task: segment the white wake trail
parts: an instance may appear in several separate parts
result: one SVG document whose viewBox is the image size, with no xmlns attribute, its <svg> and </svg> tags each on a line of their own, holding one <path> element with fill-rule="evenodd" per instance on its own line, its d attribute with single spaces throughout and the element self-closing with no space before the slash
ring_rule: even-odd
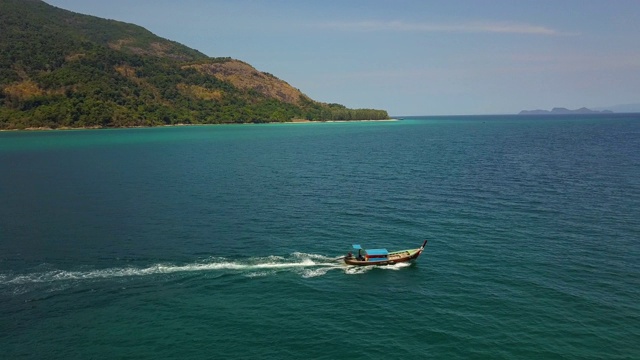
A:
<svg viewBox="0 0 640 360">
<path fill-rule="evenodd" d="M 375 268 L 390 270 L 399 270 L 410 265 L 409 263 L 401 263 L 385 266 L 347 266 L 338 258 L 322 255 L 296 252 L 287 257 L 273 255 L 265 257 L 257 257 L 238 260 L 229 260 L 225 258 L 210 258 L 206 260 L 183 265 L 166 263 L 158 263 L 143 267 L 130 266 L 82 271 L 50 270 L 52 271 L 17 274 L 0 274 L 0 285 L 26 285 L 24 284 L 107 279 L 136 277 L 191 272 L 209 272 L 224 271 L 240 274 L 250 278 L 263 277 L 282 272 L 293 272 L 305 278 L 312 278 L 326 275 L 330 270 L 340 270 L 349 275 L 363 274 Z"/>
<path fill-rule="evenodd" d="M 40 283 L 63 281 L 118 278 L 148 276 L 152 275 L 191 272 L 224 271 L 244 272 L 248 271 L 255 276 L 260 276 L 268 273 L 264 271 L 274 271 L 302 269 L 302 277 L 311 277 L 323 275 L 331 269 L 343 268 L 340 264 L 325 256 L 314 254 L 295 253 L 289 258 L 273 256 L 232 261 L 222 258 L 213 258 L 206 261 L 181 265 L 161 263 L 155 264 L 145 267 L 130 267 L 99 269 L 86 271 L 75 271 L 55 270 L 44 272 L 12 275 L 8 274 L 0 274 L 0 284 L 17 284 Z M 321 270 L 317 268 L 325 268 Z"/>
</svg>

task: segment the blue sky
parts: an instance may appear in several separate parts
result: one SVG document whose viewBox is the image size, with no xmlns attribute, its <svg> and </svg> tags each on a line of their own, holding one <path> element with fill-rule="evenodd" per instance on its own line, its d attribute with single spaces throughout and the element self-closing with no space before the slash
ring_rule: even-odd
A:
<svg viewBox="0 0 640 360">
<path fill-rule="evenodd" d="M 597 107 L 640 102 L 640 0 L 553 0 L 517 1 L 453 0 L 449 1 L 407 0 L 275 0 L 271 1 L 243 0 L 212 1 L 202 0 L 46 0 L 49 4 L 81 13 L 138 24 L 158 35 L 184 44 L 211 56 L 228 56 L 248 62 L 259 70 L 274 74 L 318 101 L 340 103 L 353 108 L 383 108 L 393 115 L 448 115 L 516 113 L 524 109 Z"/>
</svg>

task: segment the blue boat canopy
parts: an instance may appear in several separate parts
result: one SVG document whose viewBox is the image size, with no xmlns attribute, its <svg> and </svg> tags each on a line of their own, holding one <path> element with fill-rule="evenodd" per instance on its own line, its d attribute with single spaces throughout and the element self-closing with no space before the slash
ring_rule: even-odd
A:
<svg viewBox="0 0 640 360">
<path fill-rule="evenodd" d="M 352 246 L 354 250 L 362 250 L 362 247 L 358 244 L 353 244 Z"/>
<path fill-rule="evenodd" d="M 388 256 L 388 252 L 387 249 L 368 249 L 370 250 L 366 250 L 366 254 L 370 256 L 372 255 L 377 256 L 383 255 L 384 256 Z"/>
</svg>

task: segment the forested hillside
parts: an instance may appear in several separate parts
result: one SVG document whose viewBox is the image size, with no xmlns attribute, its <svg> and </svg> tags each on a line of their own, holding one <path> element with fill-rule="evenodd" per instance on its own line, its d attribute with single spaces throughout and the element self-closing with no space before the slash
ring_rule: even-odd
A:
<svg viewBox="0 0 640 360">
<path fill-rule="evenodd" d="M 289 121 L 293 119 L 327 120 L 382 119 L 389 117 L 385 110 L 349 109 L 341 105 L 316 102 L 288 84 L 270 74 L 259 71 L 244 62 L 227 58 L 212 58 L 178 43 L 161 38 L 139 26 L 75 13 L 53 7 L 39 0 L 0 0 L 0 129 L 43 127 L 48 128 L 150 126 L 160 125 Z"/>
</svg>

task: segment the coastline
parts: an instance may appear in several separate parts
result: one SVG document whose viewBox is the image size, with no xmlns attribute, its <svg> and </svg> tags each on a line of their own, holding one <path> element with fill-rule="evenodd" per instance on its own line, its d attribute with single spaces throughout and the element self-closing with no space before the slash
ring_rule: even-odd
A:
<svg viewBox="0 0 640 360">
<path fill-rule="evenodd" d="M 327 120 L 319 121 L 300 119 L 293 120 L 289 122 L 280 122 L 266 123 L 269 124 L 276 124 L 299 123 L 335 123 L 358 122 L 390 122 L 401 121 L 398 119 L 393 118 L 391 119 L 383 119 L 375 120 L 371 119 L 353 120 Z"/>
<path fill-rule="evenodd" d="M 282 122 L 250 123 L 229 123 L 207 124 L 184 124 L 184 123 L 148 126 L 111 127 L 92 126 L 82 127 L 61 127 L 57 128 L 43 127 L 30 127 L 22 129 L 0 129 L 0 132 L 27 131 L 53 131 L 76 130 L 87 130 L 110 129 L 124 129 L 147 128 L 172 127 L 193 126 L 207 126 L 230 125 L 261 125 L 284 124 L 297 124 L 320 123 L 336 123 L 359 122 L 388 122 L 401 121 L 398 119 L 393 118 L 391 119 L 385 119 L 375 120 L 371 119 L 355 120 L 328 120 L 318 121 L 302 119 L 294 119 L 290 121 Z"/>
</svg>

